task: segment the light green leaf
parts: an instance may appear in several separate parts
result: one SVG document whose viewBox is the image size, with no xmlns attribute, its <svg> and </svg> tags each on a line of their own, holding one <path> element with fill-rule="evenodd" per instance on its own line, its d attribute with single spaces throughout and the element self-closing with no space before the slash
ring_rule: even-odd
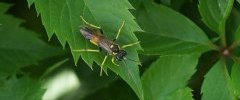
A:
<svg viewBox="0 0 240 100">
<path fill-rule="evenodd" d="M 87 49 L 99 49 L 83 37 L 79 31 L 79 26 L 82 26 L 84 24 L 80 17 L 83 16 L 85 20 L 92 24 L 99 26 L 103 29 L 104 35 L 110 39 L 114 39 L 115 36 L 123 21 L 126 21 L 124 26 L 117 42 L 121 45 L 133 43 L 139 41 L 133 33 L 135 31 L 141 31 L 140 27 L 137 24 L 134 20 L 135 19 L 128 9 L 133 9 L 130 3 L 126 0 L 100 0 L 102 1 L 96 0 L 36 0 L 34 2 L 37 12 L 41 14 L 42 21 L 45 28 L 49 37 L 49 38 L 55 33 L 60 42 L 64 47 L 67 42 L 72 50 Z M 109 58 L 105 64 L 104 69 L 109 68 L 119 75 L 131 86 L 141 100 L 143 98 L 143 94 L 141 84 L 138 68 L 138 64 L 136 63 L 127 61 L 127 66 L 123 66 L 119 67 L 113 65 Z M 82 59 L 90 66 L 92 65 L 94 60 L 99 66 L 102 62 L 104 57 L 104 53 L 80 52 L 72 52 L 76 64 L 81 54 Z M 128 57 L 135 60 L 139 60 L 138 57 L 137 50 L 141 49 L 140 45 L 136 45 L 125 49 L 128 53 Z M 117 62 L 121 65 L 124 64 L 121 62 Z"/>
<path fill-rule="evenodd" d="M 179 92 L 176 91 L 183 91 L 178 89 L 186 88 L 188 81 L 194 73 L 195 72 L 195 68 L 197 64 L 199 55 L 173 55 L 171 56 L 164 56 L 160 57 L 157 61 L 153 63 L 147 71 L 143 74 L 142 79 L 143 87 L 145 96 L 145 100 L 166 100 L 166 98 L 174 98 L 178 95 L 183 94 L 189 94 L 188 91 L 183 92 L 185 93 Z"/>
<path fill-rule="evenodd" d="M 234 97 L 233 88 L 231 82 L 230 75 L 229 77 L 228 71 L 224 62 L 222 61 L 224 60 L 219 60 L 210 70 L 205 77 L 205 79 L 202 86 L 202 91 L 203 95 L 202 96 L 202 100 L 235 100 Z"/>
<path fill-rule="evenodd" d="M 240 73 L 240 63 L 238 62 L 236 62 L 233 66 L 231 72 L 231 76 L 233 84 L 235 90 L 234 92 L 240 99 L 240 77 L 239 79 Z"/>
<path fill-rule="evenodd" d="M 7 76 L 17 72 L 19 68 L 34 64 L 38 63 L 36 62 L 43 59 L 61 54 L 62 54 L 61 49 L 55 48 L 48 45 L 38 38 L 37 34 L 34 33 L 30 31 L 20 27 L 19 26 L 22 21 L 9 15 L 3 13 L 9 8 L 9 5 L 1 3 L 0 4 L 0 23 L 2 24 L 0 27 L 0 73 L 0 77 L 7 77 Z"/>
<path fill-rule="evenodd" d="M 240 0 L 237 0 L 239 4 L 240 4 Z"/>
<path fill-rule="evenodd" d="M 43 89 L 41 89 L 41 82 L 37 80 L 34 80 L 26 76 L 22 77 L 18 79 L 14 76 L 7 80 L 6 79 L 6 83 L 2 86 L 0 88 L 0 99 L 3 100 L 40 100 L 42 98 L 43 94 L 46 91 Z"/>
<path fill-rule="evenodd" d="M 153 55 L 151 54 L 160 55 L 178 54 L 193 53 L 201 53 L 214 48 L 213 44 L 210 42 L 204 32 L 191 21 L 187 18 L 180 14 L 162 5 L 160 5 L 149 3 L 144 3 L 141 8 L 137 10 L 137 19 L 140 25 L 146 32 L 138 35 L 142 45 L 144 49 L 144 54 L 148 54 Z"/>
<path fill-rule="evenodd" d="M 234 2 L 234 0 L 199 0 L 199 10 L 202 17 L 202 19 L 207 26 L 212 30 L 219 34 L 220 34 L 220 36 L 225 38 L 225 27 L 226 21 L 231 12 L 232 7 Z"/>
</svg>

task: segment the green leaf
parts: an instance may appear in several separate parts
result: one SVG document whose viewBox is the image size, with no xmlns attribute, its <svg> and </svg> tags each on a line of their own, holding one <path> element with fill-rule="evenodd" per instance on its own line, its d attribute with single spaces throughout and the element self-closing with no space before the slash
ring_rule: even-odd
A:
<svg viewBox="0 0 240 100">
<path fill-rule="evenodd" d="M 240 0 L 237 0 L 239 4 L 240 4 Z"/>
<path fill-rule="evenodd" d="M 224 62 L 222 61 L 224 60 L 219 60 L 210 70 L 205 77 L 205 79 L 202 86 L 202 94 L 203 92 L 202 99 L 205 100 L 235 100 L 234 97 L 233 88 L 231 82 L 230 75 L 229 77 L 228 71 Z"/>
<path fill-rule="evenodd" d="M 174 98 L 181 94 L 189 94 L 188 92 L 190 91 L 184 91 L 184 93 L 180 90 L 179 89 L 185 88 L 187 85 L 188 81 L 194 73 L 195 72 L 195 68 L 197 64 L 199 55 L 172 55 L 170 56 L 163 56 L 159 58 L 156 62 L 152 64 L 148 70 L 143 74 L 142 79 L 143 86 L 145 98 L 147 100 L 166 100 L 166 98 Z"/>
<path fill-rule="evenodd" d="M 26 76 L 22 77 L 18 79 L 17 80 L 16 76 L 14 76 L 9 79 L 5 81 L 7 81 L 4 85 L 0 87 L 0 99 L 3 100 L 40 100 L 42 97 L 45 91 L 44 89 L 41 89 L 41 82 L 37 80 L 34 80 Z"/>
<path fill-rule="evenodd" d="M 48 57 L 56 56 L 57 55 L 62 54 L 61 50 L 57 48 L 51 47 L 53 46 L 48 45 L 38 38 L 38 36 L 34 33 L 33 32 L 20 27 L 19 26 L 22 21 L 10 15 L 4 14 L 9 7 L 9 5 L 1 3 L 0 4 L 0 25 L 1 23 L 0 30 L 0 77 L 4 78 L 12 74 L 18 72 L 19 68 L 34 64 L 35 64 L 40 60 L 44 59 Z"/>
<path fill-rule="evenodd" d="M 165 5 L 170 6 L 171 4 L 171 0 L 160 0 L 162 4 L 163 3 Z"/>
<path fill-rule="evenodd" d="M 187 87 L 187 88 L 178 89 L 178 90 L 173 93 L 171 94 L 173 95 L 171 95 L 164 99 L 167 100 L 195 100 L 191 97 L 193 96 L 191 92 L 193 91 L 191 89 Z"/>
<path fill-rule="evenodd" d="M 171 3 L 171 7 L 178 10 L 183 6 L 181 5 L 185 5 L 183 4 L 188 0 L 172 0 Z"/>
<path fill-rule="evenodd" d="M 47 76 L 52 72 L 58 68 L 62 66 L 60 65 L 62 65 L 68 61 L 70 59 L 67 58 L 65 59 L 60 61 L 51 66 L 42 74 L 41 79 L 46 77 Z"/>
<path fill-rule="evenodd" d="M 226 21 L 231 12 L 232 7 L 234 2 L 234 0 L 199 0 L 199 10 L 202 17 L 202 19 L 207 26 L 212 30 L 219 34 L 220 34 L 220 36 L 225 38 L 224 33 L 225 35 L 225 27 Z"/>
<path fill-rule="evenodd" d="M 162 4 L 166 5 L 174 9 L 178 9 L 177 10 L 181 8 L 181 7 L 184 3 L 186 0 L 160 0 Z"/>
<path fill-rule="evenodd" d="M 235 90 L 234 92 L 239 98 L 240 96 L 240 80 L 239 75 L 240 77 L 240 62 L 236 62 L 233 66 L 231 72 L 231 76 L 233 85 Z"/>
<path fill-rule="evenodd" d="M 114 39 L 115 36 L 123 21 L 126 21 L 124 26 L 117 42 L 121 45 L 133 43 L 139 41 L 133 33 L 135 31 L 141 31 L 140 27 L 137 24 L 134 20 L 135 19 L 128 9 L 133 9 L 130 3 L 126 0 L 100 0 L 102 1 L 96 0 L 36 0 L 34 2 L 37 12 L 41 14 L 42 21 L 45 28 L 49 37 L 49 38 L 55 33 L 60 42 L 64 47 L 67 42 L 72 50 L 87 49 L 99 49 L 83 37 L 79 31 L 79 26 L 84 24 L 80 17 L 83 16 L 85 20 L 92 24 L 99 26 L 103 29 L 104 35 L 110 39 Z M 109 68 L 119 75 L 131 86 L 141 100 L 143 98 L 143 94 L 141 84 L 138 68 L 138 64 L 136 63 L 127 61 L 127 66 L 120 66 L 122 67 L 115 66 L 111 63 L 110 56 L 105 64 L 104 69 Z M 104 57 L 104 53 L 80 52 L 72 52 L 76 64 L 81 54 L 82 59 L 90 66 L 92 65 L 94 60 L 99 66 L 102 62 Z M 141 49 L 140 45 L 136 45 L 125 49 L 128 53 L 128 58 L 130 58 L 139 61 L 137 51 Z M 123 65 L 122 62 L 117 62 L 121 65 Z"/>
<path fill-rule="evenodd" d="M 162 5 L 144 3 L 142 8 L 138 9 L 137 10 L 137 19 L 140 25 L 146 32 L 138 35 L 139 38 L 141 42 L 141 44 L 144 49 L 144 54 L 155 55 L 163 55 L 176 54 L 197 53 L 201 53 L 214 48 L 212 44 L 208 39 L 204 32 L 191 21 L 187 18 L 180 14 Z"/>
<path fill-rule="evenodd" d="M 240 24 L 238 28 L 234 34 L 235 35 L 234 38 L 235 36 L 235 41 L 238 45 L 240 42 Z"/>
</svg>

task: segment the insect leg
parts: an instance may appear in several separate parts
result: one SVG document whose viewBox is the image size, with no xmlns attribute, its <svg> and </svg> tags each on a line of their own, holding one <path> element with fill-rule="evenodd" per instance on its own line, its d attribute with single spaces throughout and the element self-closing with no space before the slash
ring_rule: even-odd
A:
<svg viewBox="0 0 240 100">
<path fill-rule="evenodd" d="M 105 63 L 108 56 L 107 54 L 104 58 L 103 63 L 102 61 L 100 68 L 101 66 L 100 75 L 101 77 L 102 75 L 103 67 Z"/>
<path fill-rule="evenodd" d="M 111 61 L 112 61 L 113 64 L 117 66 L 121 66 L 117 64 L 115 62 L 114 56 L 113 56 Z"/>
<path fill-rule="evenodd" d="M 123 21 L 122 24 L 118 30 L 118 32 L 115 38 L 115 39 L 112 40 L 115 41 L 118 39 L 118 38 L 124 25 L 125 25 L 125 21 Z"/>
<path fill-rule="evenodd" d="M 89 23 L 82 17 L 84 16 L 80 16 L 80 17 L 84 23 L 92 27 L 99 29 L 102 29 L 100 27 Z"/>
<path fill-rule="evenodd" d="M 137 42 L 125 45 L 124 45 L 120 48 L 124 48 L 132 46 L 140 43 L 140 41 Z"/>
<path fill-rule="evenodd" d="M 73 50 L 71 51 L 78 52 L 100 52 L 100 50 L 88 49 L 80 49 L 78 50 Z"/>
</svg>

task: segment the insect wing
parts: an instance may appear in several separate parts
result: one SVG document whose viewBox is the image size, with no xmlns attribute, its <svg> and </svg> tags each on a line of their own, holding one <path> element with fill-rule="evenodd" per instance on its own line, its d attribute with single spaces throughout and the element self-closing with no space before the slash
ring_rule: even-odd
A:
<svg viewBox="0 0 240 100">
<path fill-rule="evenodd" d="M 93 39 L 95 35 L 94 34 L 94 30 L 91 29 L 85 26 L 81 27 L 80 30 L 81 33 L 86 39 L 91 40 Z"/>
</svg>

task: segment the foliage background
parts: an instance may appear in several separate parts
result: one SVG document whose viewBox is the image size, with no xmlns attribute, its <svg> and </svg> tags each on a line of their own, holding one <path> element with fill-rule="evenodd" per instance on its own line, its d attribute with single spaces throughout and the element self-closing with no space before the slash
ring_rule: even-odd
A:
<svg viewBox="0 0 240 100">
<path fill-rule="evenodd" d="M 239 25 L 240 13 L 240 5 L 238 0 L 142 0 L 94 0 L 90 1 L 84 0 L 49 0 L 44 0 L 0 0 L 8 4 L 0 3 L 0 95 L 0 99 L 17 100 L 30 100 L 39 99 L 51 89 L 45 85 L 52 81 L 57 77 L 62 75 L 58 74 L 67 71 L 63 76 L 68 76 L 70 72 L 77 76 L 77 80 L 81 80 L 79 85 L 55 98 L 61 100 L 73 100 L 77 99 L 86 100 L 135 100 L 139 99 L 143 100 L 202 100 L 212 100 L 216 99 L 223 100 L 239 100 L 240 96 L 240 81 L 238 77 L 240 73 L 239 58 L 239 40 L 240 29 Z M 87 20 L 96 25 L 100 25 L 108 37 L 113 38 L 123 18 L 127 23 L 123 31 L 123 35 L 118 41 L 121 45 L 134 42 L 139 40 L 142 44 L 127 49 L 129 56 L 134 59 L 140 58 L 142 65 L 138 68 L 138 64 L 130 61 L 127 62 L 128 66 L 117 67 L 112 65 L 109 60 L 103 70 L 109 75 L 99 77 L 99 66 L 104 54 L 78 53 L 70 50 L 86 47 L 95 48 L 81 37 L 78 28 L 82 23 L 79 16 L 83 15 Z"/>
</svg>

